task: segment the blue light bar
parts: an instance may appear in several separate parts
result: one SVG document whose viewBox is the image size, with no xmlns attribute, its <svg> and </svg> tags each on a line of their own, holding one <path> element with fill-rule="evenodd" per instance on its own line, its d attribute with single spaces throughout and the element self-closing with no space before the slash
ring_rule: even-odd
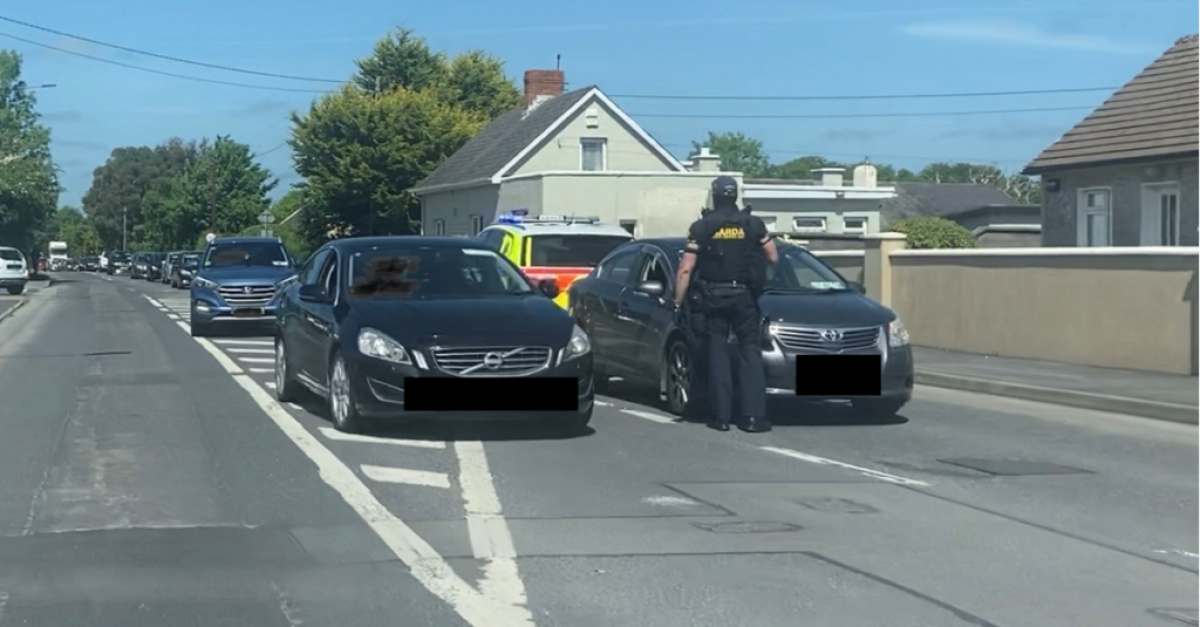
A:
<svg viewBox="0 0 1200 627">
<path fill-rule="evenodd" d="M 522 220 L 521 217 L 510 213 L 505 213 L 507 214 L 502 214 L 497 217 L 496 222 L 499 224 L 521 224 Z"/>
</svg>

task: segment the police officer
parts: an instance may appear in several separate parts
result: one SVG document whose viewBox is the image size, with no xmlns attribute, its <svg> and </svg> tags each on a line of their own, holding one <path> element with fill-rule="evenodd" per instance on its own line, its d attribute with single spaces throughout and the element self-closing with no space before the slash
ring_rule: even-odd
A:
<svg viewBox="0 0 1200 627">
<path fill-rule="evenodd" d="M 691 286 L 693 273 L 697 275 L 696 287 L 701 295 L 700 308 L 704 316 L 707 351 L 708 388 L 712 410 L 707 422 L 709 427 L 721 431 L 729 430 L 734 411 L 734 377 L 730 369 L 731 358 L 728 338 L 731 331 L 736 335 L 738 372 L 736 377 L 737 407 L 742 417 L 737 426 L 746 432 L 767 432 L 772 428 L 766 417 L 766 396 L 762 352 L 762 319 L 757 300 L 766 263 L 774 264 L 779 256 L 763 220 L 737 208 L 737 181 L 731 177 L 721 175 L 712 182 L 712 211 L 691 225 L 677 279 L 675 299 L 676 308 L 682 306 Z"/>
</svg>

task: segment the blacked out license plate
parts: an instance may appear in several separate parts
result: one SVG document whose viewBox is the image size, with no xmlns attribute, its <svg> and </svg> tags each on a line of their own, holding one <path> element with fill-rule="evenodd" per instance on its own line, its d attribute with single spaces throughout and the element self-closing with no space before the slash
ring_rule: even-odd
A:
<svg viewBox="0 0 1200 627">
<path fill-rule="evenodd" d="M 264 314 L 264 310 L 260 308 L 239 308 L 233 310 L 232 315 L 239 318 L 246 317 L 260 317 Z"/>
<path fill-rule="evenodd" d="M 831 354 L 829 355 L 798 355 L 796 359 L 796 384 L 795 388 L 797 396 L 837 398 L 842 397 L 871 396 L 880 396 L 882 392 L 882 354 Z"/>
</svg>

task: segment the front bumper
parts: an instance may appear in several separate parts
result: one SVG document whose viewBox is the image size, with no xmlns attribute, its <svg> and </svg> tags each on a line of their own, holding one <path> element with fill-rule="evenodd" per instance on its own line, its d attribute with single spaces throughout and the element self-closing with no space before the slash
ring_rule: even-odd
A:
<svg viewBox="0 0 1200 627">
<path fill-rule="evenodd" d="M 347 360 L 347 368 L 354 399 L 359 413 L 370 418 L 402 421 L 406 420 L 469 421 L 526 421 L 557 416 L 555 412 L 415 412 L 404 409 L 404 381 L 406 377 L 449 377 L 453 376 L 434 369 L 422 369 L 415 366 L 401 365 L 359 355 Z M 594 403 L 594 391 L 592 353 L 585 355 L 539 372 L 529 377 L 572 377 L 578 379 L 578 402 L 576 414 L 591 413 Z"/>
<path fill-rule="evenodd" d="M 256 312 L 255 315 L 235 315 L 235 311 L 244 310 L 244 307 L 232 307 L 210 289 L 200 293 L 193 289 L 190 308 L 190 321 L 193 326 L 216 326 L 220 328 L 261 329 L 269 335 L 274 333 L 276 326 L 276 316 L 278 305 L 274 298 L 261 308 L 261 313 Z"/>
<path fill-rule="evenodd" d="M 24 286 L 28 283 L 28 276 L 6 276 L 4 277 L 0 277 L 0 288 Z"/>
<path fill-rule="evenodd" d="M 912 396 L 914 381 L 914 364 L 911 346 L 891 347 L 885 345 L 882 350 L 883 364 L 881 375 L 881 395 L 877 397 L 802 397 L 807 401 L 851 401 L 857 398 L 867 398 L 901 402 L 908 402 Z M 763 356 L 768 396 L 773 397 L 796 397 L 796 356 L 818 354 L 794 349 L 782 346 L 778 341 L 772 340 L 772 348 L 763 350 Z"/>
</svg>

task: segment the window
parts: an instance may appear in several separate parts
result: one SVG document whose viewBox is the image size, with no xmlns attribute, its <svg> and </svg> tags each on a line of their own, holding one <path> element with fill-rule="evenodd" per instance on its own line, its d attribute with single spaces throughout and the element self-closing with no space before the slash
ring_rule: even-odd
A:
<svg viewBox="0 0 1200 627">
<path fill-rule="evenodd" d="M 474 236 L 479 234 L 483 229 L 483 220 L 482 216 L 472 215 L 471 218 L 471 230 L 470 235 Z"/>
<path fill-rule="evenodd" d="M 274 242 L 259 241 L 255 242 L 232 243 L 210 246 L 204 262 L 204 267 L 222 267 L 243 266 L 266 267 L 287 267 L 291 266 L 291 260 L 282 245 Z"/>
<path fill-rule="evenodd" d="M 1141 244 L 1145 246 L 1180 246 L 1180 186 L 1174 183 L 1148 184 L 1143 186 L 1142 199 Z"/>
<path fill-rule="evenodd" d="M 299 283 L 302 285 L 315 285 L 320 282 L 321 272 L 325 265 L 325 262 L 332 253 L 331 249 L 323 249 L 314 254 L 308 261 L 306 265 L 301 271 L 299 277 Z"/>
<path fill-rule="evenodd" d="M 619 253 L 606 261 L 598 268 L 597 278 L 622 283 L 626 283 L 635 265 L 640 259 L 639 252 L 634 246 L 629 250 Z"/>
<path fill-rule="evenodd" d="M 504 232 L 497 228 L 491 228 L 482 232 L 479 237 L 481 243 L 489 248 L 495 250 L 499 250 L 504 237 Z"/>
<path fill-rule="evenodd" d="M 604 171 L 607 167 L 606 159 L 607 155 L 607 140 L 603 138 L 583 138 L 580 143 L 581 153 L 581 171 Z"/>
<path fill-rule="evenodd" d="M 531 248 L 530 265 L 541 267 L 593 267 L 606 257 L 609 253 L 633 238 L 617 235 L 535 235 L 527 239 Z"/>
<path fill-rule="evenodd" d="M 868 221 L 866 217 L 844 217 L 844 232 L 849 233 L 865 233 Z"/>
<path fill-rule="evenodd" d="M 470 297 L 511 294 L 530 294 L 534 292 L 533 287 L 517 268 L 493 251 L 473 246 L 427 246 L 398 244 L 391 248 L 366 250 L 353 254 L 350 272 L 351 286 L 349 291 L 352 296 L 370 298 L 391 297 L 425 299 Z"/>
<path fill-rule="evenodd" d="M 1108 188 L 1079 189 L 1077 200 L 1077 245 L 1083 247 L 1102 247 L 1111 246 L 1110 207 L 1111 192 Z"/>
<path fill-rule="evenodd" d="M 777 264 L 768 265 L 767 287 L 782 290 L 842 290 L 847 289 L 846 281 L 833 269 L 801 247 L 786 244 L 779 247 L 779 260 Z"/>
<path fill-rule="evenodd" d="M 824 232 L 826 229 L 826 222 L 824 217 L 798 217 L 793 219 L 793 230 L 799 232 Z"/>
<path fill-rule="evenodd" d="M 434 220 L 434 235 L 441 236 L 445 235 L 445 220 L 441 219 Z"/>
<path fill-rule="evenodd" d="M 655 254 L 650 254 L 643 270 L 641 278 L 641 282 L 653 281 L 661 283 L 665 287 L 670 287 L 671 281 L 665 259 L 659 255 Z"/>
</svg>

